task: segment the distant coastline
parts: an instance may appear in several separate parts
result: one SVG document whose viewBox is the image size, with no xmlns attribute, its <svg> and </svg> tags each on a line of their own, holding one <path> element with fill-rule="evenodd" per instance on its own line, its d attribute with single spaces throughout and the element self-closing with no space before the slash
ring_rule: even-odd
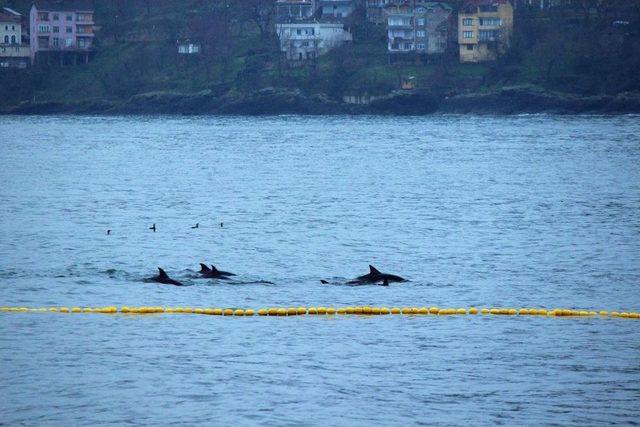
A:
<svg viewBox="0 0 640 427">
<path fill-rule="evenodd" d="M 131 114 L 232 115 L 254 116 L 281 114 L 319 115 L 351 114 L 386 115 L 425 115 L 441 113 L 507 115 L 529 113 L 572 114 L 619 114 L 640 113 L 640 94 L 630 94 L 584 96 L 547 92 L 524 87 L 504 88 L 496 91 L 439 96 L 425 91 L 397 91 L 383 97 L 379 97 L 366 104 L 355 104 L 335 101 L 324 95 L 307 95 L 298 90 L 268 88 L 253 92 L 228 94 L 217 97 L 209 91 L 188 93 L 157 91 L 135 95 L 125 100 L 109 100 L 103 99 L 89 100 L 76 103 L 52 102 L 23 102 L 17 105 L 0 109 L 0 114 L 31 115 L 64 114 L 91 114 L 108 115 Z"/>
</svg>

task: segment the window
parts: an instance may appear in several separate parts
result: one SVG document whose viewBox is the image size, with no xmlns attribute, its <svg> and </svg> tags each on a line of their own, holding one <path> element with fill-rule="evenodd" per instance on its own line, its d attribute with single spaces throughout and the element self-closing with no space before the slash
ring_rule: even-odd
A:
<svg viewBox="0 0 640 427">
<path fill-rule="evenodd" d="M 53 13 L 53 20 L 59 20 L 59 14 L 55 13 L 54 15 Z"/>
<path fill-rule="evenodd" d="M 15 25 L 12 25 L 12 30 L 15 31 Z"/>
<path fill-rule="evenodd" d="M 419 37 L 425 37 L 426 34 L 425 31 L 421 30 L 417 30 L 419 31 L 416 31 L 416 36 Z"/>
<path fill-rule="evenodd" d="M 49 20 L 48 13 L 44 12 L 40 12 L 42 13 L 38 13 L 38 19 L 42 21 L 47 21 Z"/>
<path fill-rule="evenodd" d="M 302 30 L 301 29 L 297 29 L 296 31 L 297 35 L 301 35 L 302 34 Z"/>
<path fill-rule="evenodd" d="M 409 50 L 412 49 L 412 44 L 410 43 L 404 43 L 404 48 L 405 50 Z"/>
<path fill-rule="evenodd" d="M 420 50 L 424 50 L 425 48 L 425 44 L 423 43 L 418 43 L 417 45 L 417 49 Z"/>
<path fill-rule="evenodd" d="M 73 19 L 72 15 L 68 14 L 67 16 L 66 14 L 66 20 L 68 21 L 72 21 Z"/>
<path fill-rule="evenodd" d="M 54 37 L 52 41 L 52 45 L 55 47 L 59 47 L 59 39 L 60 38 Z"/>
<path fill-rule="evenodd" d="M 73 27 L 67 26 L 66 29 L 66 33 L 72 33 L 73 31 Z"/>
<path fill-rule="evenodd" d="M 304 41 L 303 43 L 302 41 L 302 46 L 304 47 L 308 47 L 309 44 L 308 41 Z"/>
<path fill-rule="evenodd" d="M 40 24 L 38 27 L 38 31 L 42 33 L 46 33 L 50 31 L 50 29 L 49 25 Z"/>
<path fill-rule="evenodd" d="M 417 25 L 419 26 L 423 26 L 425 25 L 425 21 L 424 18 L 419 18 L 417 21 Z"/>
<path fill-rule="evenodd" d="M 5 31 L 8 31 L 8 25 L 5 25 Z"/>
<path fill-rule="evenodd" d="M 479 33 L 479 40 L 482 41 L 495 41 L 498 37 L 497 31 L 495 30 L 481 30 Z"/>
<path fill-rule="evenodd" d="M 4 42 L 5 44 L 9 44 L 9 37 L 10 36 L 6 35 L 4 37 Z"/>
<path fill-rule="evenodd" d="M 11 43 L 14 44 L 16 43 L 16 37 L 17 36 L 13 35 L 11 37 Z"/>
<path fill-rule="evenodd" d="M 472 52 L 473 48 L 473 45 L 469 44 L 467 44 L 466 47 L 467 50 L 471 50 Z"/>
<path fill-rule="evenodd" d="M 473 19 L 471 18 L 464 18 L 462 21 L 463 25 L 465 26 L 469 26 L 473 25 Z"/>
<path fill-rule="evenodd" d="M 59 27 L 57 26 L 53 26 L 52 29 L 53 31 L 51 32 L 55 33 L 59 33 Z"/>
<path fill-rule="evenodd" d="M 463 38 L 468 39 L 473 38 L 474 36 L 474 32 L 472 31 L 463 31 Z"/>
<path fill-rule="evenodd" d="M 480 18 L 480 25 L 483 26 L 500 26 L 501 24 L 501 19 L 499 18 Z"/>
<path fill-rule="evenodd" d="M 482 12 L 496 12 L 498 11 L 498 7 L 494 5 L 480 5 L 479 7 L 479 11 Z"/>
<path fill-rule="evenodd" d="M 82 48 L 88 47 L 88 41 L 84 38 L 78 38 L 77 47 Z M 198 52 L 197 47 L 198 46 L 190 45 L 188 47 L 188 53 L 196 53 Z"/>
<path fill-rule="evenodd" d="M 65 39 L 65 47 L 71 47 L 73 44 L 73 39 Z"/>
</svg>

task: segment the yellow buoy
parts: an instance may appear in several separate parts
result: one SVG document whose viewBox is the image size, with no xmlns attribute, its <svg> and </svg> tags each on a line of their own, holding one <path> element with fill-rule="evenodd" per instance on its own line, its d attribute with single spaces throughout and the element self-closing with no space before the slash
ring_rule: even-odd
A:
<svg viewBox="0 0 640 427">
<path fill-rule="evenodd" d="M 611 317 L 619 317 L 619 315 L 620 313 L 616 311 L 613 311 L 610 313 Z"/>
<path fill-rule="evenodd" d="M 372 308 L 369 306 L 365 306 L 361 308 L 362 315 L 363 314 L 368 315 L 372 314 Z"/>
<path fill-rule="evenodd" d="M 328 307 L 326 310 L 326 313 L 329 315 L 334 315 L 336 313 L 336 309 L 332 307 Z"/>
<path fill-rule="evenodd" d="M 303 315 L 307 314 L 307 310 L 306 307 L 298 307 L 297 310 L 297 314 L 299 315 Z"/>
<path fill-rule="evenodd" d="M 466 314 L 466 309 L 462 308 L 460 308 L 456 310 L 457 314 Z"/>
<path fill-rule="evenodd" d="M 336 311 L 337 314 L 340 315 L 345 315 L 346 313 L 346 309 L 344 308 L 338 308 Z"/>
<path fill-rule="evenodd" d="M 50 310 L 48 311 L 52 312 L 56 312 L 59 310 L 55 307 L 52 307 L 48 309 Z"/>
<path fill-rule="evenodd" d="M 418 311 L 418 314 L 423 315 L 428 315 L 429 313 L 429 308 L 425 307 L 420 307 Z"/>
<path fill-rule="evenodd" d="M 519 311 L 519 315 L 529 315 L 529 310 L 525 308 L 521 308 Z"/>
<path fill-rule="evenodd" d="M 320 315 L 325 315 L 327 311 L 327 309 L 325 307 L 321 306 L 319 307 L 317 307 L 317 314 Z"/>
<path fill-rule="evenodd" d="M 245 311 L 242 309 L 237 309 L 232 313 L 236 316 L 243 316 L 245 315 Z"/>
<path fill-rule="evenodd" d="M 401 311 L 398 307 L 394 307 L 391 309 L 391 313 L 393 314 L 397 314 L 396 315 L 401 313 Z"/>
<path fill-rule="evenodd" d="M 474 307 L 470 307 L 472 308 L 469 308 L 468 313 L 474 315 L 476 315 L 478 313 L 478 309 Z"/>
<path fill-rule="evenodd" d="M 370 310 L 370 314 L 375 315 L 380 315 L 381 311 L 379 307 L 371 307 Z"/>
<path fill-rule="evenodd" d="M 60 310 L 60 312 L 67 313 L 70 311 L 68 307 L 61 307 Z"/>
<path fill-rule="evenodd" d="M 269 316 L 277 316 L 278 314 L 278 308 L 277 308 L 272 307 L 268 309 L 268 312 Z"/>
<path fill-rule="evenodd" d="M 347 314 L 354 314 L 354 307 L 348 306 L 347 305 L 346 310 L 345 308 Z"/>
<path fill-rule="evenodd" d="M 196 308 L 195 310 L 194 308 L 194 313 L 197 314 L 204 314 L 204 309 L 200 308 Z"/>
<path fill-rule="evenodd" d="M 204 314 L 208 315 L 212 315 L 214 314 L 214 310 L 211 308 L 208 308 L 204 309 Z"/>
<path fill-rule="evenodd" d="M 289 307 L 287 310 L 287 315 L 292 316 L 297 315 L 297 308 L 293 307 Z"/>
<path fill-rule="evenodd" d="M 387 315 L 390 314 L 390 310 L 386 307 L 381 307 L 379 310 L 379 314 L 383 315 Z"/>
<path fill-rule="evenodd" d="M 255 313 L 253 309 L 247 309 L 245 312 L 245 316 L 253 316 Z"/>
<path fill-rule="evenodd" d="M 359 306 L 355 306 L 353 309 L 353 313 L 359 315 L 359 314 L 363 314 L 363 307 Z"/>
<path fill-rule="evenodd" d="M 318 314 L 317 309 L 314 307 L 309 307 L 308 312 L 309 315 L 314 315 Z"/>
<path fill-rule="evenodd" d="M 262 316 L 266 316 L 270 313 L 268 313 L 268 309 L 263 308 L 258 310 L 258 315 Z"/>
<path fill-rule="evenodd" d="M 79 313 L 81 312 L 81 308 L 77 307 L 73 307 L 71 311 L 73 313 Z"/>
<path fill-rule="evenodd" d="M 223 315 L 226 316 L 230 316 L 234 314 L 234 310 L 229 308 L 223 310 Z"/>
<path fill-rule="evenodd" d="M 629 317 L 632 318 L 636 319 L 640 318 L 640 314 L 636 312 L 631 312 L 630 314 L 629 312 Z"/>
<path fill-rule="evenodd" d="M 279 308 L 277 311 L 277 315 L 280 316 L 286 316 L 287 314 L 287 309 L 283 308 Z"/>
<path fill-rule="evenodd" d="M 490 311 L 490 309 L 486 308 L 482 308 L 480 311 L 480 313 L 484 315 L 492 313 Z"/>
<path fill-rule="evenodd" d="M 411 314 L 411 308 L 407 307 L 403 307 L 401 310 L 402 314 L 409 315 L 407 314 Z"/>
</svg>

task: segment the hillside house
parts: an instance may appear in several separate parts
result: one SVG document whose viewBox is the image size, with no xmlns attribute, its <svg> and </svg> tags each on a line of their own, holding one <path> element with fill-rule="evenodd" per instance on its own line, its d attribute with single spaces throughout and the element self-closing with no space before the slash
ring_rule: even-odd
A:
<svg viewBox="0 0 640 427">
<path fill-rule="evenodd" d="M 452 13 L 451 7 L 443 2 L 436 2 L 415 0 L 397 4 L 387 4 L 384 9 L 387 22 L 388 53 L 392 55 L 412 53 L 423 56 L 441 54 L 445 53 L 448 46 L 450 20 Z"/>
<path fill-rule="evenodd" d="M 4 8 L 0 10 L 0 68 L 26 68 L 30 62 L 30 55 L 29 46 L 23 43 L 22 15 L 14 10 L 9 8 Z"/>
<path fill-rule="evenodd" d="M 460 62 L 478 62 L 495 60 L 508 50 L 513 31 L 513 8 L 508 0 L 468 0 L 463 5 L 458 16 L 458 38 Z"/>
<path fill-rule="evenodd" d="M 344 27 L 343 23 L 319 22 L 308 22 L 284 23 L 275 25 L 280 42 L 280 46 L 281 50 L 288 61 L 294 64 L 299 64 L 309 60 L 313 61 L 318 57 L 328 52 L 334 48 L 352 40 L 352 35 Z"/>
<path fill-rule="evenodd" d="M 49 62 L 53 58 L 63 64 L 67 62 L 77 63 L 79 61 L 88 62 L 93 49 L 94 33 L 94 12 L 90 1 L 74 0 L 51 0 L 49 1 L 39 1 L 33 4 L 30 11 L 30 47 L 32 63 L 42 60 Z"/>
</svg>

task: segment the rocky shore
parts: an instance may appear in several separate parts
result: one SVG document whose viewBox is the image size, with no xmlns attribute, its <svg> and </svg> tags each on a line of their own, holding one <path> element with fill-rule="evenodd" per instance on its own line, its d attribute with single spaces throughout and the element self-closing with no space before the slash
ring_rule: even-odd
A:
<svg viewBox="0 0 640 427">
<path fill-rule="evenodd" d="M 230 115 L 268 115 L 291 114 L 314 115 L 349 114 L 408 115 L 447 114 L 479 114 L 502 115 L 533 113 L 572 114 L 617 114 L 640 113 L 640 94 L 620 94 L 615 96 L 603 95 L 588 97 L 547 92 L 528 88 L 504 88 L 491 92 L 461 94 L 446 97 L 435 95 L 426 91 L 400 91 L 378 98 L 367 104 L 350 104 L 333 100 L 323 95 L 306 95 L 298 90 L 268 88 L 249 93 L 230 92 L 218 97 L 208 90 L 195 93 L 153 92 L 135 95 L 125 100 L 95 100 L 76 103 L 44 102 L 27 102 L 0 110 L 0 114 L 34 115 L 39 114 L 99 114 L 103 115 L 134 114 Z"/>
</svg>

